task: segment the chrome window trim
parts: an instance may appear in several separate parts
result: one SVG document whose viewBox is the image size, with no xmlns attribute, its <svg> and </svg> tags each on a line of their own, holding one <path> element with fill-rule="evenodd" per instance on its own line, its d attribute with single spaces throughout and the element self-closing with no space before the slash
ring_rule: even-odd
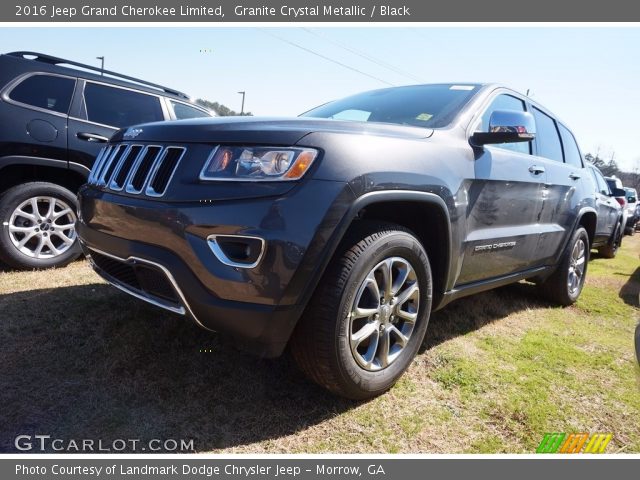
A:
<svg viewBox="0 0 640 480">
<path fill-rule="evenodd" d="M 247 235 L 227 234 L 212 234 L 207 237 L 207 243 L 210 249 L 219 261 L 224 264 L 235 268 L 252 269 L 258 266 L 264 257 L 266 249 L 266 241 L 260 237 Z M 217 237 L 245 238 L 246 239 L 259 240 L 261 244 L 261 250 L 259 255 L 255 262 L 251 264 L 241 263 L 235 262 L 228 258 L 220 246 L 217 241 Z"/>
<path fill-rule="evenodd" d="M 63 118 L 69 118 L 69 110 L 73 101 L 73 95 L 75 91 L 78 80 L 77 77 L 55 73 L 39 71 L 35 71 L 33 72 L 29 72 L 19 76 L 9 83 L 2 92 L 1 97 L 3 101 L 10 104 L 22 107 L 39 112 L 46 113 Z M 74 81 L 72 96 L 69 106 L 66 113 L 61 113 L 14 100 L 10 98 L 11 92 L 20 84 L 29 78 L 38 75 L 44 75 L 70 79 Z"/>
</svg>

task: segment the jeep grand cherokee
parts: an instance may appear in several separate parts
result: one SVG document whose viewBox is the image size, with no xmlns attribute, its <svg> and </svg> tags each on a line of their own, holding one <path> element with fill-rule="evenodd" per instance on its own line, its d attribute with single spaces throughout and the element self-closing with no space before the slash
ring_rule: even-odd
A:
<svg viewBox="0 0 640 480">
<path fill-rule="evenodd" d="M 212 116 L 211 112 L 191 102 L 188 96 L 175 90 L 115 72 L 36 52 L 11 52 L 0 57 L 0 261 L 19 269 L 50 268 L 66 265 L 81 254 L 75 229 L 77 189 L 86 181 L 97 154 L 112 134 L 120 128 L 142 122 Z"/>
<path fill-rule="evenodd" d="M 95 270 L 113 285 L 143 300 L 192 319 L 202 327 L 227 333 L 240 345 L 262 356 L 278 356 L 288 345 L 301 368 L 312 379 L 335 393 L 352 398 L 368 398 L 389 389 L 411 363 L 423 340 L 431 312 L 460 297 L 524 279 L 534 281 L 547 296 L 562 306 L 575 302 L 583 288 L 590 248 L 607 243 L 612 233 L 598 228 L 592 182 L 572 133 L 553 114 L 530 99 L 502 86 L 473 84 L 442 84 L 400 87 L 368 92 L 326 104 L 293 119 L 225 118 L 147 124 L 119 131 L 99 155 L 86 186 L 81 189 L 78 229 L 84 249 Z"/>
</svg>

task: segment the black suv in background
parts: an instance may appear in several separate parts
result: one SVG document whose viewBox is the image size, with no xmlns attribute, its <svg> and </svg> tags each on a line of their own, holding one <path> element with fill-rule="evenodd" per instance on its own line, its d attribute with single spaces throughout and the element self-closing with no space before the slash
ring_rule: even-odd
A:
<svg viewBox="0 0 640 480">
<path fill-rule="evenodd" d="M 138 123 L 211 116 L 209 111 L 192 103 L 185 94 L 172 89 L 127 76 L 71 61 L 34 52 L 14 52 L 0 56 L 0 181 L 0 260 L 15 268 L 44 268 L 64 265 L 78 256 L 80 251 L 75 230 L 77 190 L 86 180 L 98 151 L 119 128 Z"/>
<path fill-rule="evenodd" d="M 99 155 L 87 185 L 81 188 L 78 228 L 82 246 L 96 271 L 115 286 L 156 306 L 193 318 L 200 326 L 229 334 L 238 344 L 262 356 L 278 356 L 288 345 L 298 363 L 310 378 L 334 392 L 352 398 L 367 398 L 389 389 L 411 363 L 424 339 L 430 312 L 466 295 L 526 279 L 535 282 L 551 300 L 565 306 L 576 301 L 584 285 L 590 249 L 606 243 L 611 235 L 599 229 L 594 186 L 572 133 L 548 110 L 515 91 L 495 85 L 441 84 L 400 87 L 369 92 L 329 103 L 293 119 L 225 118 L 141 125 L 117 132 Z"/>
</svg>

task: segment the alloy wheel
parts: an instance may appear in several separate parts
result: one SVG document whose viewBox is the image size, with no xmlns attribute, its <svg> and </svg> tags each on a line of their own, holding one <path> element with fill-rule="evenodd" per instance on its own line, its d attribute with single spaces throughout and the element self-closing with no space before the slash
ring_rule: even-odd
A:
<svg viewBox="0 0 640 480">
<path fill-rule="evenodd" d="M 30 198 L 21 203 L 13 212 L 9 220 L 9 235 L 12 243 L 21 253 L 29 257 L 39 259 L 49 259 L 63 254 L 73 246 L 77 237 L 75 229 L 76 214 L 71 206 L 61 199 L 48 196 L 40 196 Z"/>
</svg>

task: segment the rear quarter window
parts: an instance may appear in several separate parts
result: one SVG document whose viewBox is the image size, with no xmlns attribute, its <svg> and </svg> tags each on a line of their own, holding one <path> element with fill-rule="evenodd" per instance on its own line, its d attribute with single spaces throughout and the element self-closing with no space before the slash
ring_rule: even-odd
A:
<svg viewBox="0 0 640 480">
<path fill-rule="evenodd" d="M 12 89 L 9 95 L 10 99 L 16 102 L 63 114 L 67 114 L 69 109 L 76 81 L 72 78 L 43 74 L 36 74 L 25 79 Z"/>
</svg>

